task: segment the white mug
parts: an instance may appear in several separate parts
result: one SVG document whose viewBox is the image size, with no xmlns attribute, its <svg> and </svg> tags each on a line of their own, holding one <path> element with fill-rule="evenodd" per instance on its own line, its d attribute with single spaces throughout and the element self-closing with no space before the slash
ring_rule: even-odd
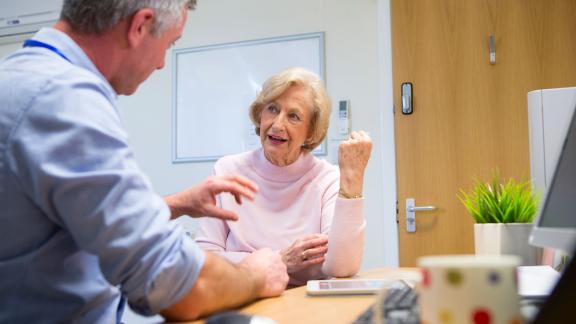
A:
<svg viewBox="0 0 576 324">
<path fill-rule="evenodd" d="M 420 316 L 422 324 L 467 324 L 522 324 L 522 319 L 519 306 L 518 286 L 516 268 L 520 263 L 520 259 L 516 256 L 505 255 L 495 256 L 453 255 L 451 256 L 432 256 L 419 258 L 418 264 L 422 272 L 422 280 L 418 287 L 419 297 Z"/>
</svg>

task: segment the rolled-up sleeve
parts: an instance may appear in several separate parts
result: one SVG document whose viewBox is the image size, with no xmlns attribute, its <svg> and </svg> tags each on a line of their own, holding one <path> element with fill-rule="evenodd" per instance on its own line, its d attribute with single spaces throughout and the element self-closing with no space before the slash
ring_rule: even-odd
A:
<svg viewBox="0 0 576 324">
<path fill-rule="evenodd" d="M 154 314 L 178 301 L 191 289 L 204 263 L 204 252 L 189 238 L 185 235 L 179 225 L 170 222 L 170 212 L 162 198 L 154 193 L 149 182 L 137 166 L 119 115 L 114 103 L 115 99 L 106 88 L 87 75 L 86 82 L 64 78 L 53 80 L 46 85 L 46 95 L 32 101 L 11 136 L 9 149 L 12 169 L 18 176 L 17 182 L 33 201 L 54 223 L 69 232 L 78 247 L 97 256 L 102 273 L 110 284 L 119 287 L 134 309 L 143 314 Z"/>
</svg>

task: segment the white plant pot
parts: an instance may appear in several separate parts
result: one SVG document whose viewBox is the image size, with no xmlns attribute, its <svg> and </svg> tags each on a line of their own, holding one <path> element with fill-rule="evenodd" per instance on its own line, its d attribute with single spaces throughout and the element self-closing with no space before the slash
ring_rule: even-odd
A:
<svg viewBox="0 0 576 324">
<path fill-rule="evenodd" d="M 529 245 L 529 238 L 533 224 L 529 223 L 484 223 L 484 224 L 474 224 L 475 244 L 475 251 L 476 255 L 516 255 L 522 258 L 522 265 L 537 265 L 541 263 L 542 253 L 542 249 Z"/>
</svg>

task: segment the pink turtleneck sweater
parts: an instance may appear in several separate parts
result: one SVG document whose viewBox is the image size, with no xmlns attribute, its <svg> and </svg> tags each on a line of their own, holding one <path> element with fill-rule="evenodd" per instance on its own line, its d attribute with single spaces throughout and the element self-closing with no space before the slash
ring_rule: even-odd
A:
<svg viewBox="0 0 576 324">
<path fill-rule="evenodd" d="M 237 222 L 201 217 L 196 240 L 202 248 L 220 255 L 236 263 L 255 250 L 266 247 L 279 251 L 288 247 L 297 239 L 313 233 L 323 233 L 328 235 L 328 250 L 324 263 L 292 274 L 289 281 L 293 285 L 303 285 L 307 280 L 329 277 L 344 277 L 356 274 L 360 267 L 364 248 L 364 236 L 363 199 L 343 199 L 338 196 L 339 186 L 339 168 L 304 152 L 295 163 L 284 167 L 275 166 L 266 159 L 262 150 L 258 150 L 224 157 L 215 163 L 215 175 L 241 174 L 258 184 L 260 190 L 253 201 L 244 199 L 242 205 L 238 205 L 231 194 L 220 194 L 218 203 L 220 207 L 236 212 L 240 218 Z"/>
</svg>

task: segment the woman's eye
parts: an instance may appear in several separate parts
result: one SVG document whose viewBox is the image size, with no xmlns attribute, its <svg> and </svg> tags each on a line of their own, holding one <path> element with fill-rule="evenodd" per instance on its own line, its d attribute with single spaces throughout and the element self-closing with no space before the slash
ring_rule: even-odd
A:
<svg viewBox="0 0 576 324">
<path fill-rule="evenodd" d="M 300 121 L 300 117 L 299 115 L 295 113 L 291 113 L 290 115 L 289 113 L 289 117 L 291 120 Z"/>
<path fill-rule="evenodd" d="M 276 113 L 278 112 L 278 108 L 274 105 L 269 105 L 271 106 L 268 106 L 267 110 L 272 113 Z"/>
</svg>

